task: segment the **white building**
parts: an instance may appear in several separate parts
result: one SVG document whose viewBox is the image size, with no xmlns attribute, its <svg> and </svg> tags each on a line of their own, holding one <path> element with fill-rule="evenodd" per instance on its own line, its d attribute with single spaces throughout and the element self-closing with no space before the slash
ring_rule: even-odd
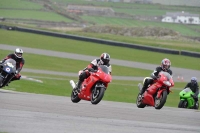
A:
<svg viewBox="0 0 200 133">
<path fill-rule="evenodd" d="M 161 21 L 164 22 L 175 23 L 190 24 L 200 24 L 200 21 L 199 14 L 191 14 L 183 11 L 181 12 L 169 12 L 165 14 L 167 15 L 164 15 Z"/>
</svg>

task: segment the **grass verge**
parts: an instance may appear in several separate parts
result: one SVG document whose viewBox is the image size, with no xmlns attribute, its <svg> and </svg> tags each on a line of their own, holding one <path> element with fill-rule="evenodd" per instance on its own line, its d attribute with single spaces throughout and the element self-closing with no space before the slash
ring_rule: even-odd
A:
<svg viewBox="0 0 200 133">
<path fill-rule="evenodd" d="M 148 63 L 152 64 L 156 64 L 155 66 L 159 65 L 161 60 L 164 58 L 169 58 L 171 61 L 174 67 L 187 68 L 191 69 L 200 70 L 200 62 L 199 64 L 200 59 L 198 58 L 184 56 L 178 55 L 165 54 L 163 53 L 152 52 L 121 47 L 111 46 L 100 44 L 81 41 L 72 40 L 63 38 L 60 38 L 48 36 L 26 33 L 14 31 L 0 30 L 0 34 L 1 38 L 0 43 L 3 44 L 7 44 L 11 45 L 28 47 L 33 48 L 37 48 L 41 49 L 58 51 L 63 52 L 75 53 L 87 55 L 98 56 L 103 52 L 107 52 L 111 55 L 111 60 L 113 59 L 112 58 L 117 59 L 133 61 Z"/>
</svg>

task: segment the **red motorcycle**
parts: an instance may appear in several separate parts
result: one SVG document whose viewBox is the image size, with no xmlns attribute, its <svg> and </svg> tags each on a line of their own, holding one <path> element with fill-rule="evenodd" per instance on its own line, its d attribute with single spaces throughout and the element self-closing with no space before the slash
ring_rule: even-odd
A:
<svg viewBox="0 0 200 133">
<path fill-rule="evenodd" d="M 161 109 L 164 105 L 167 99 L 167 95 L 168 95 L 170 91 L 171 93 L 170 88 L 174 86 L 174 82 L 171 75 L 169 73 L 161 71 L 158 75 L 158 79 L 152 84 L 151 84 L 143 94 L 143 95 L 138 94 L 136 102 L 138 108 L 143 108 L 147 105 L 148 106 L 154 106 L 156 110 L 157 109 Z M 140 82 L 138 86 L 140 91 L 141 91 L 142 87 L 142 85 Z"/>
<path fill-rule="evenodd" d="M 73 80 L 70 80 L 70 83 L 73 89 L 71 94 L 71 98 L 72 102 L 77 103 L 82 99 L 83 100 L 91 101 L 92 104 L 98 104 L 102 99 L 104 95 L 104 93 L 108 85 L 108 83 L 110 83 L 112 79 L 112 75 L 111 77 L 108 67 L 103 65 L 101 65 L 97 68 L 99 69 L 95 72 L 90 72 L 90 76 L 86 79 L 85 79 L 81 85 L 79 93 L 78 90 L 74 89 L 76 85 L 75 84 Z M 80 75 L 80 72 L 79 73 Z"/>
</svg>

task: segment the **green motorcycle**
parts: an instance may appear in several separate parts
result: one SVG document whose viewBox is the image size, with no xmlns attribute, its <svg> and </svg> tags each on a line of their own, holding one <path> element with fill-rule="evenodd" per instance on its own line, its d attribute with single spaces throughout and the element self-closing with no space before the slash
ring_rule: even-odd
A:
<svg viewBox="0 0 200 133">
<path fill-rule="evenodd" d="M 180 99 L 180 101 L 178 105 L 178 108 L 185 108 L 194 109 L 198 109 L 199 107 L 199 103 L 197 102 L 195 106 L 195 101 L 193 97 L 194 94 L 190 88 L 186 88 L 179 93 Z M 199 93 L 198 98 L 200 98 L 200 94 Z"/>
</svg>

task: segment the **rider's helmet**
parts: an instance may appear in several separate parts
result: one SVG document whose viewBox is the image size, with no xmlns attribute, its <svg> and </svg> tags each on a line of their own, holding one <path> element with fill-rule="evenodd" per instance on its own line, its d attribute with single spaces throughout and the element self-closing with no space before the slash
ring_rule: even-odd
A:
<svg viewBox="0 0 200 133">
<path fill-rule="evenodd" d="M 170 60 L 166 58 L 161 61 L 161 66 L 164 71 L 166 71 L 170 68 L 171 64 Z"/>
<path fill-rule="evenodd" d="M 15 52 L 14 53 L 17 59 L 18 58 L 22 58 L 23 50 L 19 48 L 16 48 Z"/>
<path fill-rule="evenodd" d="M 191 84 L 193 85 L 197 84 L 197 78 L 196 77 L 192 77 L 191 80 Z"/>
<path fill-rule="evenodd" d="M 110 55 L 107 53 L 102 53 L 100 57 L 100 61 L 102 65 L 107 65 L 109 63 L 110 59 Z"/>
</svg>

